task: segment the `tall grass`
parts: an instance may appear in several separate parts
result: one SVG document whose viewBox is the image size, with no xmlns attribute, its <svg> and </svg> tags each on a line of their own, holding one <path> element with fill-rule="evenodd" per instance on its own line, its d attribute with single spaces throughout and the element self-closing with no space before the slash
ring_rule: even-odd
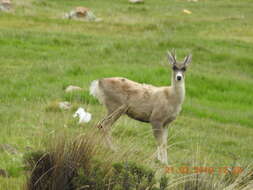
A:
<svg viewBox="0 0 253 190">
<path fill-rule="evenodd" d="M 25 156 L 26 167 L 29 171 L 25 190 L 75 190 L 79 189 L 96 190 L 166 190 L 230 190 L 250 190 L 253 186 L 253 171 L 252 167 L 245 168 L 244 172 L 238 173 L 233 173 L 229 171 L 223 174 L 211 173 L 194 173 L 190 174 L 184 173 L 170 173 L 164 168 L 161 170 L 155 170 L 147 167 L 135 162 L 133 152 L 113 152 L 107 149 L 103 143 L 103 136 L 99 136 L 93 132 L 88 133 L 74 138 L 67 135 L 61 135 L 51 140 L 45 152 L 31 152 Z M 123 158 L 128 153 L 128 159 Z M 193 162 L 190 167 L 194 167 L 195 163 Z"/>
</svg>

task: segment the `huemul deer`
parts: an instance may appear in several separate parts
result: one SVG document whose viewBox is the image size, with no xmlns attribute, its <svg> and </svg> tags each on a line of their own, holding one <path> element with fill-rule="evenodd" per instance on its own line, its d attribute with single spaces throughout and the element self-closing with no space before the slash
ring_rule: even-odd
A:
<svg viewBox="0 0 253 190">
<path fill-rule="evenodd" d="M 90 93 L 106 106 L 108 114 L 112 114 L 115 110 L 119 109 L 123 105 L 127 105 L 127 109 L 125 113 L 130 117 L 137 120 L 150 123 L 152 126 L 154 136 L 157 142 L 157 159 L 163 163 L 167 164 L 168 160 L 167 155 L 167 143 L 168 131 L 167 127 L 176 117 L 179 113 L 185 97 L 185 72 L 191 60 L 192 56 L 190 55 L 186 56 L 183 62 L 179 62 L 177 61 L 174 53 L 168 53 L 169 62 L 172 66 L 172 72 L 171 86 L 158 87 L 146 84 L 141 84 L 125 78 L 116 77 L 112 78 L 105 78 L 93 81 L 90 87 Z M 105 129 L 106 134 L 110 136 L 110 128 Z M 106 139 L 110 141 L 110 137 Z M 112 145 L 111 141 L 108 145 Z"/>
</svg>

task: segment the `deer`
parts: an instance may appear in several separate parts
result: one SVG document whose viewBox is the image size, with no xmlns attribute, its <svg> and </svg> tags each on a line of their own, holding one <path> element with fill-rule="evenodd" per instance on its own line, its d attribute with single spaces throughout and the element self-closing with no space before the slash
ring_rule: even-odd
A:
<svg viewBox="0 0 253 190">
<path fill-rule="evenodd" d="M 105 78 L 92 81 L 90 88 L 90 94 L 97 98 L 106 108 L 108 116 L 119 109 L 124 110 L 125 114 L 131 118 L 142 122 L 151 123 L 153 134 L 157 143 L 157 159 L 164 164 L 168 164 L 167 146 L 168 132 L 168 127 L 170 123 L 176 119 L 180 112 L 185 98 L 185 72 L 192 59 L 192 55 L 190 54 L 185 57 L 183 62 L 177 62 L 175 52 L 168 52 L 168 61 L 172 69 L 171 82 L 171 86 L 154 86 L 150 84 L 144 84 L 133 81 L 126 78 L 119 77 Z M 111 136 L 111 127 L 107 127 L 104 131 L 107 137 L 109 146 L 112 147 Z M 124 104 L 127 109 L 121 109 Z"/>
</svg>

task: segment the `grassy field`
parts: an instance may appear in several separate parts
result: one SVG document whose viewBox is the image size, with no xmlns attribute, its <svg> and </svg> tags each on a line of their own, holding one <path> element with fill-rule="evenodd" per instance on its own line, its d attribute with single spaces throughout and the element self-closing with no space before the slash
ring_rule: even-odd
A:
<svg viewBox="0 0 253 190">
<path fill-rule="evenodd" d="M 114 76 L 122 76 L 140 82 L 148 83 L 159 86 L 170 84 L 170 68 L 167 62 L 166 51 L 175 48 L 179 59 L 191 52 L 193 56 L 193 61 L 187 72 L 186 85 L 186 98 L 181 114 L 169 129 L 168 150 L 170 164 L 174 166 L 186 166 L 195 162 L 209 166 L 244 166 L 252 163 L 253 153 L 253 36 L 253 5 L 251 0 L 200 0 L 196 3 L 183 0 L 145 0 L 145 4 L 135 5 L 130 4 L 126 0 L 13 0 L 14 10 L 9 13 L 0 12 L 0 144 L 9 144 L 17 148 L 19 153 L 14 156 L 0 149 L 0 168 L 9 172 L 10 178 L 0 178 L 0 189 L 7 190 L 20 189 L 25 180 L 22 157 L 29 149 L 43 149 L 46 140 L 62 132 L 78 135 L 88 130 L 94 130 L 93 125 L 105 115 L 105 109 L 87 94 L 90 81 L 98 78 Z M 113 129 L 113 135 L 119 146 L 126 149 L 130 147 L 135 149 L 136 158 L 147 163 L 154 159 L 155 143 L 150 125 L 132 120 L 123 116 L 115 125 Z M 49 108 L 53 101 L 72 101 L 75 107 L 82 106 L 94 115 L 92 122 L 84 126 L 79 126 L 72 116 L 74 109 L 62 112 Z M 91 8 L 97 16 L 104 19 L 100 22 L 86 22 L 62 19 L 63 15 L 76 6 L 85 6 Z M 63 89 L 69 85 L 77 85 L 84 88 L 83 92 L 67 95 Z M 193 14 L 183 14 L 182 9 L 189 9 Z M 155 163 L 151 167 L 159 167 Z"/>
</svg>

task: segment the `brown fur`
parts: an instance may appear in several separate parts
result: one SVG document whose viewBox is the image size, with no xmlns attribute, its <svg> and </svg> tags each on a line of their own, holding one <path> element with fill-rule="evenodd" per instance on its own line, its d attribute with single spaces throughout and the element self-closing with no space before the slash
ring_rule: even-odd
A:
<svg viewBox="0 0 253 190">
<path fill-rule="evenodd" d="M 163 126 L 165 125 L 166 121 L 175 119 L 173 112 L 179 112 L 180 108 L 178 106 L 184 101 L 177 98 L 181 98 L 169 92 L 171 87 L 156 87 L 151 85 L 143 84 L 138 83 L 125 78 L 120 78 L 116 77 L 114 78 L 105 78 L 99 80 L 99 87 L 103 92 L 104 97 L 103 102 L 106 106 L 110 113 L 111 112 L 116 109 L 120 106 L 124 104 L 128 104 L 129 108 L 127 115 L 131 118 L 146 122 L 149 122 L 153 120 L 163 120 Z M 170 108 L 169 110 L 166 108 Z"/>
</svg>

